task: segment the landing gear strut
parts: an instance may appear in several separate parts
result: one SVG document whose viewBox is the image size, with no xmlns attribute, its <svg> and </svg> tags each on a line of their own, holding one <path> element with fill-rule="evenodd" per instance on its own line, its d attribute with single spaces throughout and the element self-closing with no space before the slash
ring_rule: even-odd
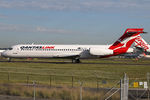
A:
<svg viewBox="0 0 150 100">
<path fill-rule="evenodd" d="M 11 63 L 11 58 L 7 58 L 9 63 L 10 61 Z"/>
<path fill-rule="evenodd" d="M 80 63 L 81 62 L 79 58 L 74 58 L 73 60 L 72 58 L 72 63 Z"/>
</svg>

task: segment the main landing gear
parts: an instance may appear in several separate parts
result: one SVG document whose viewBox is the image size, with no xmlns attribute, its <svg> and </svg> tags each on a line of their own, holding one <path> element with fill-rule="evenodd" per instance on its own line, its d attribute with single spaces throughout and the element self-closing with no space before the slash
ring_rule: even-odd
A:
<svg viewBox="0 0 150 100">
<path fill-rule="evenodd" d="M 81 62 L 79 58 L 74 58 L 73 60 L 72 58 L 72 63 L 80 63 Z"/>
</svg>

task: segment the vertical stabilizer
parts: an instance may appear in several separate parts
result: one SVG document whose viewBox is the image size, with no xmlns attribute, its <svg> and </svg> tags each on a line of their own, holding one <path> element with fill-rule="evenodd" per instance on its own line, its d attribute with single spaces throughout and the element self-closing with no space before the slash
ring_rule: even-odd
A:
<svg viewBox="0 0 150 100">
<path fill-rule="evenodd" d="M 114 55 L 123 54 L 121 53 L 126 53 L 129 48 L 133 43 L 138 35 L 145 32 L 142 30 L 144 30 L 143 28 L 130 28 L 126 29 L 126 30 L 122 36 L 112 45 L 108 48 L 114 51 Z"/>
<path fill-rule="evenodd" d="M 150 45 L 149 45 L 139 34 L 135 40 L 135 46 L 141 48 L 143 48 L 146 52 L 148 50 Z"/>
</svg>

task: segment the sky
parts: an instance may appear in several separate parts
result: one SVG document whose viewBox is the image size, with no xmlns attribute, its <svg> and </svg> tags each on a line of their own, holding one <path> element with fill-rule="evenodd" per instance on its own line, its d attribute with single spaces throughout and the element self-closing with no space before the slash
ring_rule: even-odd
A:
<svg viewBox="0 0 150 100">
<path fill-rule="evenodd" d="M 141 36 L 150 44 L 150 4 L 150 0 L 0 0 L 0 48 L 9 47 L 13 45 L 20 44 L 34 43 L 37 44 L 110 44 L 114 42 L 122 35 L 126 28 L 144 28 L 145 31 L 149 33 Z"/>
</svg>

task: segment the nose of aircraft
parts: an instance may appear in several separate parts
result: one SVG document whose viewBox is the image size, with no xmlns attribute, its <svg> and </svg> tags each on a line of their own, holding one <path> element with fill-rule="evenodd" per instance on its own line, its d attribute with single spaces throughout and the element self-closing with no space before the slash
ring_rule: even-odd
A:
<svg viewBox="0 0 150 100">
<path fill-rule="evenodd" d="M 1 56 L 5 57 L 9 56 L 7 54 L 7 51 L 5 51 L 1 53 Z"/>
</svg>

